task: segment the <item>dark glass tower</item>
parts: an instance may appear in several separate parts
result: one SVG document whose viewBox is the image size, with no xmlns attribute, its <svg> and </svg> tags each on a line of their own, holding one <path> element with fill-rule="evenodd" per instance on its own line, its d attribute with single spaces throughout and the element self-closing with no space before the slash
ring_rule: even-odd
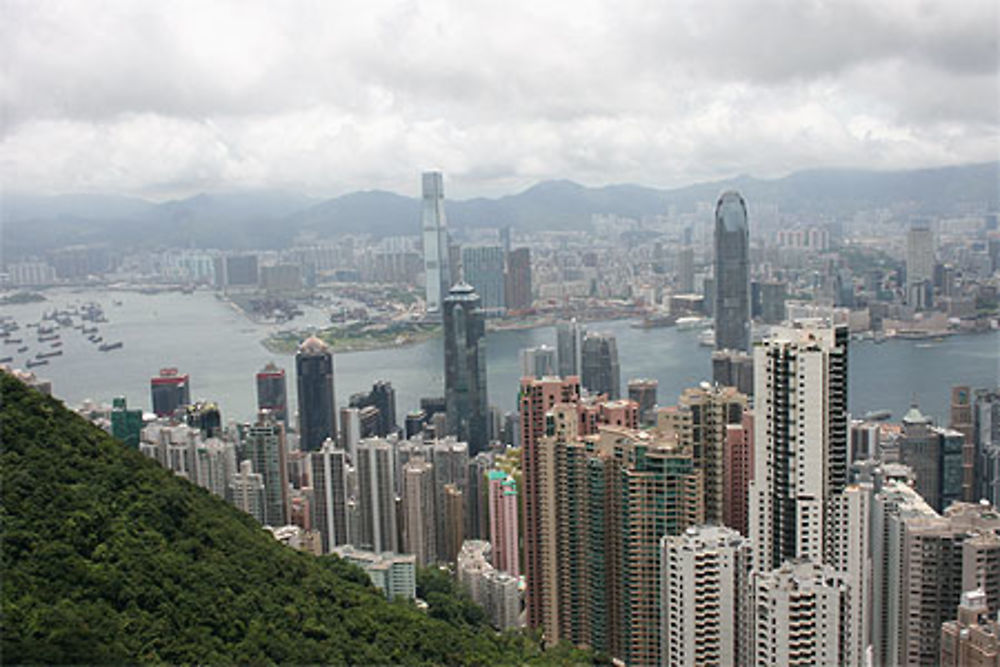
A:
<svg viewBox="0 0 1000 667">
<path fill-rule="evenodd" d="M 480 298 L 472 286 L 462 282 L 453 286 L 444 302 L 445 395 L 448 429 L 460 439 L 467 442 L 470 456 L 484 450 L 488 443 L 488 415 L 485 337 L 485 325 Z"/>
<path fill-rule="evenodd" d="M 258 410 L 270 410 L 274 417 L 284 423 L 287 428 L 288 423 L 287 416 L 287 387 L 284 369 L 277 367 L 273 362 L 269 362 L 256 376 Z"/>
<path fill-rule="evenodd" d="M 337 439 L 333 368 L 333 358 L 328 346 L 316 337 L 310 337 L 302 343 L 296 355 L 296 368 L 299 414 L 300 450 L 305 451 L 319 450 L 326 438 Z"/>
<path fill-rule="evenodd" d="M 620 396 L 620 368 L 616 340 L 613 335 L 601 333 L 587 333 L 583 339 L 581 356 L 582 374 L 581 380 L 584 387 L 593 394 L 606 394 L 610 400 L 617 400 Z"/>
<path fill-rule="evenodd" d="M 190 404 L 189 376 L 185 374 L 180 374 L 176 368 L 163 368 L 158 376 L 151 379 L 152 410 L 159 417 L 170 416 L 178 409 Z"/>
<path fill-rule="evenodd" d="M 734 191 L 727 191 L 721 195 L 717 205 L 715 217 L 715 296 L 714 300 L 715 346 L 718 351 L 723 349 L 749 351 L 750 345 L 750 296 L 748 216 L 745 202 L 741 195 Z"/>
</svg>

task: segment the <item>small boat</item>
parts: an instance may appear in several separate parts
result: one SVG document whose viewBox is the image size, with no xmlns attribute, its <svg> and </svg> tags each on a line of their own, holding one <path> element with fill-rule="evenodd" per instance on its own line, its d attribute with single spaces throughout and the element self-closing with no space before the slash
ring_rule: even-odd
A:
<svg viewBox="0 0 1000 667">
<path fill-rule="evenodd" d="M 715 347 L 715 334 L 714 330 L 707 329 L 698 334 L 698 342 L 700 346 L 707 347 Z"/>
<path fill-rule="evenodd" d="M 29 346 L 23 346 L 17 349 L 18 354 L 19 353 L 23 353 L 29 350 Z"/>
<path fill-rule="evenodd" d="M 85 327 L 80 331 L 84 334 L 87 335 L 96 333 L 99 329 L 96 327 Z"/>
<path fill-rule="evenodd" d="M 46 359 L 41 360 L 30 360 L 25 364 L 27 368 L 31 368 L 46 365 L 50 362 Z"/>
<path fill-rule="evenodd" d="M 7 344 L 20 344 L 24 341 L 20 338 L 7 338 L 3 341 Z"/>
<path fill-rule="evenodd" d="M 99 343 L 103 342 L 103 337 L 99 336 L 91 336 L 87 339 L 96 344 Z"/>
<path fill-rule="evenodd" d="M 123 342 L 120 341 L 112 343 L 106 343 L 99 346 L 99 350 L 103 352 L 107 352 L 112 350 L 119 349 L 123 347 Z"/>
<path fill-rule="evenodd" d="M 11 363 L 13 359 L 13 357 L 9 356 L 1 358 L 0 359 L 0 363 Z"/>
<path fill-rule="evenodd" d="M 63 350 L 55 350 L 57 351 L 45 352 L 41 352 L 36 354 L 36 358 L 41 359 L 45 359 L 53 357 L 62 356 L 63 354 Z"/>
<path fill-rule="evenodd" d="M 51 349 L 52 348 L 57 348 L 62 346 L 62 342 L 60 341 L 55 341 L 50 344 Z"/>
<path fill-rule="evenodd" d="M 60 338 L 59 334 L 53 334 L 51 335 L 40 335 L 38 338 L 38 342 L 42 343 L 51 341 L 56 340 Z"/>
</svg>

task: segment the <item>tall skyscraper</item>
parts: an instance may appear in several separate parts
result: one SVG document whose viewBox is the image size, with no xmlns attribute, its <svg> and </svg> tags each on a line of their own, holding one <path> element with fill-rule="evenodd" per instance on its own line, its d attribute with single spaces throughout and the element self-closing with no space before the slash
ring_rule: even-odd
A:
<svg viewBox="0 0 1000 667">
<path fill-rule="evenodd" d="M 963 434 L 963 479 L 962 483 L 963 491 L 963 501 L 972 502 L 977 501 L 975 476 L 976 456 L 975 429 L 973 415 L 972 394 L 970 386 L 953 386 L 951 393 L 951 403 L 949 428 Z"/>
<path fill-rule="evenodd" d="M 616 340 L 613 335 L 604 333 L 587 333 L 583 339 L 581 359 L 582 371 L 581 379 L 584 387 L 593 394 L 605 394 L 612 400 L 618 399 L 620 395 L 621 379 Z"/>
<path fill-rule="evenodd" d="M 363 434 L 363 438 L 373 435 L 380 437 L 386 437 L 397 431 L 395 392 L 390 382 L 385 380 L 379 380 L 374 383 L 370 392 L 366 393 L 360 393 L 352 395 L 349 402 L 350 407 L 361 409 L 372 407 L 377 409 L 377 419 L 372 428 L 372 433 Z"/>
<path fill-rule="evenodd" d="M 690 294 L 694 292 L 694 255 L 692 246 L 686 246 L 679 249 L 677 255 L 676 279 L 677 291 L 682 294 Z"/>
<path fill-rule="evenodd" d="M 287 429 L 288 423 L 287 383 L 284 369 L 277 367 L 273 362 L 269 362 L 256 376 L 257 398 L 258 410 L 269 410 L 274 414 L 275 418 L 283 422 Z"/>
<path fill-rule="evenodd" d="M 315 337 L 310 337 L 301 344 L 296 355 L 296 368 L 298 396 L 300 448 L 304 451 L 313 451 L 319 449 L 327 438 L 337 441 L 336 414 L 332 352 L 324 342 Z"/>
<path fill-rule="evenodd" d="M 422 214 L 423 246 L 426 287 L 426 307 L 429 315 L 441 313 L 443 299 L 447 296 L 451 278 L 450 271 L 448 236 L 444 206 L 443 175 L 439 172 L 425 172 L 422 176 L 423 203 Z"/>
<path fill-rule="evenodd" d="M 748 536 L 748 497 L 749 485 L 754 476 L 754 417 L 751 411 L 745 410 L 739 424 L 727 424 L 723 454 L 723 507 L 722 524 Z"/>
<path fill-rule="evenodd" d="M 752 605 L 750 601 L 752 552 L 749 542 L 733 529 L 709 525 L 689 528 L 679 535 L 663 537 L 661 543 L 662 611 L 663 665 L 682 667 L 702 665 L 750 665 Z"/>
<path fill-rule="evenodd" d="M 931 418 L 924 416 L 914 404 L 902 419 L 902 433 L 897 440 L 899 461 L 912 469 L 916 477 L 915 488 L 931 507 L 940 513 L 953 502 L 963 498 L 963 464 L 964 436 L 957 431 L 935 427 Z"/>
<path fill-rule="evenodd" d="M 397 525 L 396 490 L 396 450 L 393 442 L 377 438 L 363 439 L 358 445 L 356 466 L 358 482 L 359 526 L 359 547 L 378 553 L 386 551 L 399 552 Z"/>
<path fill-rule="evenodd" d="M 347 508 L 347 477 L 348 473 L 347 452 L 329 439 L 323 443 L 322 449 L 311 453 L 310 457 L 313 498 L 312 508 L 313 514 L 312 524 L 321 534 L 324 553 L 328 553 L 335 547 L 348 543 Z"/>
<path fill-rule="evenodd" d="M 907 235 L 906 269 L 907 277 L 907 298 L 909 304 L 919 309 L 927 308 L 932 305 L 931 292 L 933 288 L 935 261 L 935 246 L 934 233 L 929 222 L 921 219 L 913 221 Z"/>
<path fill-rule="evenodd" d="M 469 454 L 473 456 L 488 446 L 488 420 L 487 381 L 485 339 L 485 325 L 479 296 L 471 286 L 465 283 L 459 283 L 453 287 L 444 302 L 445 394 L 448 429 L 460 439 L 468 442 Z"/>
<path fill-rule="evenodd" d="M 247 426 L 244 444 L 244 457 L 252 462 L 254 471 L 262 475 L 265 489 L 264 523 L 273 527 L 285 526 L 288 522 L 289 500 L 289 480 L 287 462 L 287 453 L 284 426 L 275 420 L 269 411 L 261 411 L 255 424 Z"/>
<path fill-rule="evenodd" d="M 503 248 L 498 246 L 485 246 L 481 247 L 463 247 L 462 256 L 463 275 L 465 282 L 469 283 L 481 297 L 481 306 L 485 313 L 494 315 L 503 313 L 506 307 L 505 282 L 505 260 Z"/>
<path fill-rule="evenodd" d="M 728 349 L 750 351 L 750 278 L 749 255 L 749 229 L 746 203 L 740 194 L 734 191 L 724 192 L 718 201 L 715 214 L 715 288 L 714 309 L 716 350 Z"/>
<path fill-rule="evenodd" d="M 489 518 L 490 530 L 490 543 L 492 547 L 492 563 L 495 568 L 516 577 L 520 576 L 518 533 L 518 502 L 516 480 L 503 471 L 493 470 L 488 473 Z"/>
<path fill-rule="evenodd" d="M 189 376 L 185 374 L 180 374 L 176 368 L 165 368 L 160 370 L 159 375 L 151 379 L 151 395 L 153 412 L 159 417 L 172 415 L 178 409 L 191 403 L 190 395 Z"/>
<path fill-rule="evenodd" d="M 437 539 L 436 535 L 435 498 L 433 467 L 430 463 L 419 458 L 408 461 L 403 467 L 402 494 L 402 507 L 403 523 L 402 527 L 403 553 L 415 554 L 418 566 L 425 567 L 437 561 L 436 547 Z"/>
<path fill-rule="evenodd" d="M 755 347 L 755 445 L 754 478 L 750 485 L 750 537 L 757 551 L 754 564 L 763 571 L 779 567 L 788 559 L 810 559 L 821 562 L 824 555 L 824 523 L 829 501 L 846 486 L 848 465 L 847 374 L 848 329 L 843 326 L 831 327 L 823 322 L 803 322 L 794 327 L 778 328 L 762 345 Z"/>
<path fill-rule="evenodd" d="M 573 319 L 557 323 L 557 339 L 558 373 L 560 377 L 565 378 L 572 376 L 579 376 L 581 372 L 582 339 L 585 329 Z"/>
<path fill-rule="evenodd" d="M 505 290 L 506 306 L 508 310 L 516 311 L 525 310 L 531 308 L 533 299 L 532 286 L 531 257 L 529 248 L 521 247 L 507 253 L 506 284 Z"/>
</svg>

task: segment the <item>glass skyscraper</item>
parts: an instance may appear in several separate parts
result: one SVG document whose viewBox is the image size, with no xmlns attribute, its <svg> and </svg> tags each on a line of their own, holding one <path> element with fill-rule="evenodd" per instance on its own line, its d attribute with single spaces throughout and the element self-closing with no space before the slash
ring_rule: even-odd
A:
<svg viewBox="0 0 1000 667">
<path fill-rule="evenodd" d="M 747 206 L 741 195 L 734 191 L 726 191 L 718 200 L 715 217 L 715 296 L 714 300 L 715 346 L 717 350 L 733 350 L 750 351 L 750 309 L 749 242 Z"/>
<path fill-rule="evenodd" d="M 463 282 L 453 286 L 444 302 L 445 392 L 448 429 L 460 439 L 467 442 L 470 456 L 484 450 L 488 443 L 488 415 L 485 337 L 485 324 L 480 298 L 473 287 Z"/>
<path fill-rule="evenodd" d="M 300 449 L 305 452 L 319 450 L 326 438 L 337 439 L 332 353 L 327 345 L 316 337 L 310 337 L 302 343 L 296 355 L 296 368 L 299 417 Z"/>
<path fill-rule="evenodd" d="M 423 196 L 422 221 L 424 261 L 426 286 L 426 312 L 435 314 L 440 313 L 442 300 L 447 294 L 451 282 L 448 240 L 444 208 L 443 175 L 439 172 L 425 172 L 422 177 L 422 192 Z"/>
</svg>

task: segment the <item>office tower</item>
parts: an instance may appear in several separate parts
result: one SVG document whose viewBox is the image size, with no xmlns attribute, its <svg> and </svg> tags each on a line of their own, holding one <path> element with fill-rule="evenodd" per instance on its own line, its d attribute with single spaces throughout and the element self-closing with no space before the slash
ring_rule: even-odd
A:
<svg viewBox="0 0 1000 667">
<path fill-rule="evenodd" d="M 963 459 L 964 437 L 960 432 L 934 427 L 931 418 L 924 416 L 914 404 L 902 419 L 902 434 L 897 438 L 898 460 L 914 471 L 916 479 L 916 491 L 939 513 L 953 502 L 963 498 Z"/>
<path fill-rule="evenodd" d="M 503 248 L 496 246 L 466 247 L 462 250 L 463 277 L 465 281 L 472 286 L 481 298 L 481 307 L 485 313 L 494 315 L 503 313 L 506 306 L 504 264 L 504 255 Z"/>
<path fill-rule="evenodd" d="M 427 413 L 423 410 L 419 409 L 408 412 L 405 418 L 404 427 L 404 432 L 406 439 L 410 439 L 421 433 L 427 420 Z"/>
<path fill-rule="evenodd" d="M 256 374 L 257 402 L 258 410 L 269 410 L 288 428 L 288 407 L 286 378 L 284 369 L 277 367 L 273 362 L 269 362 L 263 369 Z"/>
<path fill-rule="evenodd" d="M 510 225 L 505 225 L 498 230 L 499 237 L 501 246 L 505 255 L 509 255 L 511 251 L 511 241 L 512 229 Z"/>
<path fill-rule="evenodd" d="M 555 375 L 557 366 L 555 349 L 545 345 L 522 349 L 519 353 L 519 358 L 521 370 L 521 377 L 532 377 L 537 379 Z"/>
<path fill-rule="evenodd" d="M 433 466 L 420 458 L 408 461 L 403 467 L 402 480 L 403 514 L 402 531 L 403 543 L 402 552 L 416 555 L 417 566 L 424 567 L 437 561 L 436 544 L 435 495 L 433 473 Z"/>
<path fill-rule="evenodd" d="M 288 505 L 289 482 L 287 464 L 287 454 L 284 428 L 282 424 L 274 420 L 272 415 L 266 411 L 261 411 L 255 424 L 247 426 L 244 442 L 244 458 L 252 462 L 253 470 L 262 474 L 266 495 L 264 510 L 264 523 L 273 527 L 285 526 L 288 522 Z"/>
<path fill-rule="evenodd" d="M 940 516 L 924 504 L 921 511 L 895 509 L 876 498 L 877 511 L 873 527 L 883 529 L 875 534 L 886 547 L 875 561 L 876 566 L 885 563 L 884 571 L 877 576 L 876 594 L 882 592 L 882 600 L 876 599 L 876 628 L 883 613 L 885 620 L 872 646 L 877 665 L 937 664 L 940 657 L 941 624 L 953 618 L 962 592 L 982 587 L 989 613 L 995 616 L 1000 609 L 1000 518 L 993 506 L 956 502 Z"/>
<path fill-rule="evenodd" d="M 362 422 L 360 410 L 354 407 L 346 407 L 340 409 L 340 437 L 339 442 L 341 447 L 348 453 L 349 459 L 353 462 L 355 459 L 357 446 L 363 437 L 362 430 Z"/>
<path fill-rule="evenodd" d="M 907 299 L 909 304 L 919 309 L 924 309 L 932 306 L 932 294 L 935 264 L 935 245 L 934 234 L 929 222 L 925 220 L 915 220 L 908 231 L 907 236 L 906 266 L 907 282 Z"/>
<path fill-rule="evenodd" d="M 715 215 L 715 287 L 714 310 L 716 349 L 750 351 L 750 294 L 749 233 L 747 207 L 741 195 L 733 190 L 722 194 L 717 204 Z"/>
<path fill-rule="evenodd" d="M 655 410 L 657 403 L 658 380 L 637 378 L 628 381 L 628 395 L 629 399 L 636 402 L 638 406 L 640 420 L 642 424 L 649 425 L 655 424 L 656 418 Z"/>
<path fill-rule="evenodd" d="M 217 403 L 205 401 L 199 401 L 194 404 L 185 406 L 184 420 L 188 425 L 199 430 L 205 438 L 217 437 L 222 435 L 222 423 L 221 412 Z"/>
<path fill-rule="evenodd" d="M 881 429 L 877 423 L 860 420 L 852 420 L 850 426 L 850 434 L 849 461 L 853 462 L 880 458 L 882 453 L 881 440 Z"/>
<path fill-rule="evenodd" d="M 443 514 L 444 552 L 438 555 L 440 559 L 450 563 L 455 561 L 464 539 L 465 517 L 464 491 L 456 485 L 450 483 L 443 486 L 444 509 Z"/>
<path fill-rule="evenodd" d="M 484 609 L 493 627 L 501 631 L 520 627 L 520 616 L 521 598 L 518 579 L 510 574 L 495 569 L 489 560 L 491 547 L 489 543 L 477 540 L 465 540 L 456 559 L 456 576 L 460 584 L 469 594 L 472 599 Z"/>
<path fill-rule="evenodd" d="M 677 263 L 676 278 L 677 292 L 683 294 L 690 294 L 694 292 L 694 254 L 692 246 L 686 246 L 679 249 L 677 255 Z"/>
<path fill-rule="evenodd" d="M 585 330 L 576 320 L 558 322 L 557 332 L 558 375 L 563 378 L 567 378 L 571 376 L 579 376 L 581 372 L 581 366 L 582 340 Z"/>
<path fill-rule="evenodd" d="M 680 667 L 712 664 L 719 665 L 750 665 L 752 607 L 750 603 L 752 552 L 749 542 L 736 532 L 728 528 L 708 525 L 688 528 L 680 535 L 663 537 L 661 542 L 662 618 L 662 664 Z"/>
<path fill-rule="evenodd" d="M 737 531 L 742 535 L 749 535 L 747 502 L 750 482 L 754 477 L 754 417 L 752 412 L 745 410 L 739 424 L 727 423 L 723 454 L 723 505 L 722 524 Z"/>
<path fill-rule="evenodd" d="M 695 467 L 703 477 L 705 517 L 707 522 L 717 525 L 723 525 L 724 505 L 725 450 L 729 425 L 742 425 L 743 413 L 747 406 L 747 398 L 732 387 L 722 387 L 704 382 L 701 386 L 684 389 L 677 406 L 658 411 L 657 426 L 670 440 L 693 451 Z"/>
<path fill-rule="evenodd" d="M 518 502 L 516 482 L 513 477 L 502 471 L 493 470 L 488 473 L 489 520 L 490 530 L 490 543 L 492 547 L 492 564 L 497 570 L 509 573 L 515 577 L 520 576 L 518 531 Z"/>
<path fill-rule="evenodd" d="M 319 449 L 327 438 L 337 439 L 333 366 L 333 355 L 327 344 L 315 337 L 309 337 L 300 346 L 296 355 L 296 365 L 299 423 L 300 449 L 304 451 L 313 451 Z"/>
<path fill-rule="evenodd" d="M 747 396 L 753 396 L 754 386 L 754 373 L 753 356 L 746 352 L 730 350 L 717 350 L 712 353 L 713 382 L 719 385 L 734 387 Z"/>
<path fill-rule="evenodd" d="M 582 371 L 581 379 L 584 387 L 592 393 L 606 395 L 613 400 L 620 398 L 620 370 L 616 340 L 613 335 L 604 333 L 588 333 L 584 337 L 582 343 L 581 363 Z"/>
<path fill-rule="evenodd" d="M 755 562 L 762 571 L 779 567 L 788 559 L 812 559 L 818 562 L 823 558 L 823 529 L 827 501 L 842 491 L 847 481 L 848 429 L 847 425 L 848 329 L 842 326 L 832 327 L 816 322 L 800 322 L 794 327 L 782 327 L 755 349 L 755 444 L 754 478 L 750 485 L 750 537 L 757 551 Z"/>
<path fill-rule="evenodd" d="M 951 391 L 951 403 L 949 429 L 962 433 L 963 439 L 962 465 L 963 469 L 962 482 L 962 499 L 968 502 L 978 501 L 975 477 L 976 456 L 975 427 L 973 417 L 972 394 L 969 386 L 954 386 Z"/>
<path fill-rule="evenodd" d="M 159 417 L 170 416 L 178 409 L 190 403 L 190 395 L 189 376 L 185 374 L 180 374 L 176 368 L 165 368 L 160 370 L 159 375 L 151 379 L 152 411 Z"/>
<path fill-rule="evenodd" d="M 385 593 L 387 599 L 392 600 L 399 598 L 413 600 L 416 596 L 416 556 L 409 554 L 396 554 L 389 552 L 377 552 L 359 549 L 349 545 L 334 548 L 333 553 L 364 570 L 371 580 L 372 584 Z"/>
<path fill-rule="evenodd" d="M 995 506 L 1000 506 L 1000 390 L 979 389 L 975 391 L 973 414 L 974 430 L 977 455 L 976 484 L 980 497 L 988 500 Z"/>
<path fill-rule="evenodd" d="M 786 319 L 786 308 L 785 303 L 787 294 L 787 284 L 779 281 L 761 282 L 759 286 L 760 302 L 760 318 L 766 324 L 780 324 Z"/>
<path fill-rule="evenodd" d="M 441 313 L 443 299 L 447 296 L 451 280 L 447 228 L 444 207 L 443 176 L 440 172 L 425 172 L 422 176 L 422 188 L 423 192 L 422 217 L 424 267 L 426 286 L 426 307 L 429 315 Z"/>
<path fill-rule="evenodd" d="M 251 516 L 262 525 L 267 523 L 265 512 L 266 503 L 263 476 L 259 473 L 253 472 L 253 463 L 249 460 L 245 460 L 240 463 L 240 471 L 233 476 L 228 488 L 227 497 L 230 503 Z"/>
<path fill-rule="evenodd" d="M 356 466 L 358 482 L 358 498 L 360 519 L 359 532 L 359 547 L 378 553 L 399 551 L 395 500 L 396 496 L 396 449 L 392 442 L 377 438 L 363 439 L 358 446 Z"/>
<path fill-rule="evenodd" d="M 488 485 L 487 474 L 493 465 L 493 454 L 489 452 L 481 452 L 469 460 L 467 467 L 467 484 L 465 492 L 465 538 L 470 539 L 485 539 L 489 537 L 488 500 L 487 491 Z"/>
<path fill-rule="evenodd" d="M 1000 662 L 1000 624 L 989 612 L 985 594 L 980 588 L 962 593 L 957 613 L 957 620 L 944 622 L 941 627 L 941 636 L 940 667 L 996 667 Z"/>
<path fill-rule="evenodd" d="M 462 281 L 462 254 L 460 245 L 451 242 L 449 237 L 448 247 L 449 267 L 448 275 L 449 277 L 448 284 L 442 292 L 442 298 L 447 296 L 449 287 Z"/>
<path fill-rule="evenodd" d="M 125 396 L 114 397 L 110 415 L 111 427 L 111 435 L 132 449 L 138 449 L 143 423 L 142 409 L 128 409 Z"/>
<path fill-rule="evenodd" d="M 313 491 L 312 511 L 313 515 L 312 526 L 319 531 L 322 537 L 322 553 L 329 553 L 334 547 L 349 543 L 347 514 L 348 486 L 348 472 L 347 453 L 336 445 L 331 439 L 327 439 L 320 450 L 310 453 L 311 479 Z"/>
<path fill-rule="evenodd" d="M 397 431 L 396 416 L 395 392 L 390 382 L 379 380 L 374 383 L 372 388 L 368 393 L 361 392 L 351 396 L 349 402 L 350 407 L 359 409 L 362 422 L 366 425 L 361 428 L 362 437 L 386 437 Z"/>
<path fill-rule="evenodd" d="M 580 394 L 579 379 L 575 376 L 566 376 L 561 379 L 549 379 L 537 380 L 522 377 L 519 396 L 519 401 L 522 453 L 522 508 L 524 532 L 524 570 L 528 584 L 526 594 L 527 623 L 529 627 L 541 627 L 544 621 L 544 594 L 536 584 L 542 577 L 541 545 L 538 527 L 541 520 L 541 514 L 546 498 L 541 495 L 540 441 L 547 433 L 547 413 L 558 403 L 578 403 Z"/>
<path fill-rule="evenodd" d="M 488 443 L 488 416 L 487 383 L 484 316 L 480 304 L 480 298 L 473 288 L 464 282 L 453 287 L 444 302 L 445 397 L 448 427 L 451 433 L 468 443 L 470 456 L 485 449 Z"/>
<path fill-rule="evenodd" d="M 760 573 L 755 578 L 753 592 L 756 615 L 753 636 L 755 640 L 754 662 L 758 665 L 785 665 L 791 667 L 811 667 L 815 665 L 843 665 L 842 628 L 846 613 L 844 602 L 847 587 L 833 568 L 809 561 L 789 561 L 777 569 Z"/>
<path fill-rule="evenodd" d="M 538 495 L 542 500 L 538 523 L 525 528 L 526 556 L 533 546 L 539 554 L 538 570 L 527 569 L 527 593 L 532 605 L 539 607 L 540 626 L 547 641 L 585 644 L 631 664 L 661 664 L 661 640 L 660 539 L 665 535 L 677 535 L 690 526 L 704 522 L 700 473 L 694 467 L 692 452 L 646 432 L 602 425 L 594 436 L 583 438 L 575 434 L 578 430 L 579 406 L 563 403 L 551 409 L 552 436 L 544 436 L 538 447 Z M 533 482 L 524 474 L 525 485 Z"/>
<path fill-rule="evenodd" d="M 531 256 L 530 249 L 526 247 L 521 247 L 507 253 L 507 260 L 505 290 L 506 306 L 509 311 L 523 311 L 531 308 L 533 301 L 531 263 Z"/>
</svg>

